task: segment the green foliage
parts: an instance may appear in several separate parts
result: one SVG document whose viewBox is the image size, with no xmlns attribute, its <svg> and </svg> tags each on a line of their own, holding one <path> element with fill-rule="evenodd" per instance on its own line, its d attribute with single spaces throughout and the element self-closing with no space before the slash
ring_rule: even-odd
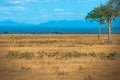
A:
<svg viewBox="0 0 120 80">
<path fill-rule="evenodd" d="M 54 52 L 50 53 L 49 52 L 48 57 L 58 57 L 60 55 L 59 52 L 60 51 L 56 51 Z"/>
<path fill-rule="evenodd" d="M 115 58 L 117 54 L 114 52 L 113 53 L 109 53 L 107 56 L 107 58 L 108 58 L 112 60 Z"/>
<path fill-rule="evenodd" d="M 87 57 L 97 57 L 97 54 L 93 53 L 95 52 L 85 53 L 80 53 L 76 51 L 72 51 L 70 52 L 64 53 L 62 56 L 62 58 L 74 58 Z"/>
<path fill-rule="evenodd" d="M 8 58 L 19 58 L 30 59 L 34 57 L 34 54 L 32 53 L 26 52 L 22 52 L 22 53 L 18 51 L 9 51 L 7 55 Z"/>
<path fill-rule="evenodd" d="M 71 57 L 75 58 L 80 57 L 80 53 L 79 53 L 76 51 L 72 51 L 70 52 L 64 53 L 62 57 L 67 58 L 73 58 Z"/>
<path fill-rule="evenodd" d="M 94 57 L 98 56 L 93 52 L 91 53 L 89 53 L 88 56 Z"/>
<path fill-rule="evenodd" d="M 105 21 L 105 19 L 103 15 L 103 11 L 101 11 L 102 5 L 99 7 L 95 8 L 87 14 L 86 18 L 85 19 L 87 20 L 96 21 L 100 23 L 101 24 L 103 24 Z"/>
<path fill-rule="evenodd" d="M 38 52 L 37 55 L 38 53 L 38 58 L 43 58 L 44 54 L 44 52 Z"/>
<path fill-rule="evenodd" d="M 19 54 L 19 52 L 15 51 L 9 51 L 7 55 L 8 58 L 17 58 Z"/>
<path fill-rule="evenodd" d="M 120 0 L 110 0 L 107 2 L 115 7 L 120 7 Z"/>
<path fill-rule="evenodd" d="M 55 31 L 57 32 L 53 32 L 56 34 L 64 34 L 61 32 Z"/>
<path fill-rule="evenodd" d="M 15 58 L 22 59 L 26 59 L 39 58 L 39 59 L 44 58 L 53 58 L 62 59 L 75 58 L 86 57 L 90 57 L 104 59 L 108 59 L 112 60 L 116 58 L 115 57 L 118 55 L 114 52 L 112 52 L 108 54 L 102 53 L 96 53 L 92 52 L 88 53 L 81 53 L 76 51 L 62 52 L 58 51 L 52 52 L 43 52 L 45 51 L 35 53 L 25 52 L 13 51 L 9 51 L 7 55 L 8 58 L 13 58 L 11 59 Z"/>
<path fill-rule="evenodd" d="M 2 32 L 5 34 L 9 34 L 9 32 L 5 31 L 6 32 Z"/>
<path fill-rule="evenodd" d="M 26 52 L 22 52 L 24 53 L 19 54 L 19 58 L 32 59 L 30 58 L 34 57 L 33 53 Z"/>
</svg>

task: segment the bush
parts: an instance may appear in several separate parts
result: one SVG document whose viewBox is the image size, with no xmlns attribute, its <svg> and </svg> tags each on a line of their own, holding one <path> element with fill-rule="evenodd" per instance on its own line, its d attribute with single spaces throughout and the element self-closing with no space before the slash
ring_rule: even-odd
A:
<svg viewBox="0 0 120 80">
<path fill-rule="evenodd" d="M 34 57 L 34 54 L 32 53 L 24 52 L 20 54 L 19 53 L 19 58 L 21 58 L 30 59 Z"/>
<path fill-rule="evenodd" d="M 116 53 L 114 51 L 113 53 L 109 53 L 107 56 L 107 58 L 112 60 L 116 57 Z"/>
<path fill-rule="evenodd" d="M 9 51 L 7 55 L 8 58 L 17 58 L 19 54 L 19 52 L 15 51 Z"/>
<path fill-rule="evenodd" d="M 91 53 L 89 53 L 88 56 L 94 57 L 98 56 L 93 52 Z"/>
<path fill-rule="evenodd" d="M 99 54 L 93 52 L 89 53 L 80 53 L 76 51 L 64 52 L 57 51 L 53 52 L 47 52 L 41 51 L 43 52 L 37 52 L 36 54 L 38 58 L 48 57 L 51 58 L 73 58 L 88 57 L 98 57 L 102 59 L 109 59 L 113 60 L 116 56 L 117 54 L 114 52 L 107 54 L 103 53 L 99 53 Z M 7 55 L 8 58 L 19 58 L 30 59 L 36 57 L 34 53 L 26 52 L 13 51 L 9 51 Z"/>
<path fill-rule="evenodd" d="M 9 51 L 7 55 L 7 57 L 12 58 L 22 58 L 29 59 L 35 56 L 33 55 L 35 54 L 26 52 L 21 53 L 17 51 Z"/>
<path fill-rule="evenodd" d="M 77 58 L 81 56 L 81 54 L 76 51 L 70 51 L 72 52 L 68 52 L 62 55 L 63 58 Z"/>
<path fill-rule="evenodd" d="M 38 52 L 37 55 L 38 53 L 38 58 L 44 58 L 42 57 L 46 54 L 43 54 L 46 52 Z"/>
</svg>

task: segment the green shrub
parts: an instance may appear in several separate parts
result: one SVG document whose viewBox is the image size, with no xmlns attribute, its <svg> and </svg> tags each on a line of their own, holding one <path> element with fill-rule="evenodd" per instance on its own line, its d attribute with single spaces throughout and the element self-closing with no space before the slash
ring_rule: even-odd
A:
<svg viewBox="0 0 120 80">
<path fill-rule="evenodd" d="M 64 52 L 57 51 L 53 52 L 47 52 L 41 51 L 43 52 L 38 52 L 35 54 L 38 56 L 34 56 L 36 55 L 33 53 L 27 52 L 11 51 L 8 51 L 7 57 L 10 58 L 17 58 L 30 59 L 35 57 L 41 58 L 45 57 L 54 58 L 73 58 L 88 57 L 97 57 L 103 59 L 111 59 L 111 60 L 115 59 L 115 58 L 117 54 L 114 52 L 108 53 L 110 54 L 100 53 L 98 54 L 93 52 L 89 53 L 80 53 L 76 51 Z"/>
<path fill-rule="evenodd" d="M 17 58 L 19 54 L 19 52 L 17 51 L 9 51 L 7 55 L 8 58 Z"/>
<path fill-rule="evenodd" d="M 113 53 L 109 53 L 107 56 L 107 58 L 113 60 L 116 56 L 117 55 L 114 51 Z"/>
<path fill-rule="evenodd" d="M 76 58 L 80 57 L 81 54 L 76 51 L 73 51 L 65 53 L 61 56 L 64 58 Z"/>
<path fill-rule="evenodd" d="M 89 53 L 88 56 L 94 57 L 98 56 L 93 52 L 91 53 Z"/>
<path fill-rule="evenodd" d="M 7 57 L 12 58 L 22 58 L 29 59 L 35 56 L 34 55 L 33 53 L 24 52 L 22 53 L 18 51 L 9 51 L 7 55 Z"/>
<path fill-rule="evenodd" d="M 43 54 L 46 52 L 38 52 L 37 55 L 38 53 L 38 58 L 44 58 L 42 57 L 46 54 Z"/>
<path fill-rule="evenodd" d="M 26 52 L 22 52 L 24 53 L 19 54 L 19 58 L 21 58 L 30 59 L 34 57 L 34 54 L 32 53 Z"/>
<path fill-rule="evenodd" d="M 49 53 L 48 56 L 49 57 L 58 57 L 59 55 L 59 51 L 54 51 L 56 52 Z"/>
</svg>

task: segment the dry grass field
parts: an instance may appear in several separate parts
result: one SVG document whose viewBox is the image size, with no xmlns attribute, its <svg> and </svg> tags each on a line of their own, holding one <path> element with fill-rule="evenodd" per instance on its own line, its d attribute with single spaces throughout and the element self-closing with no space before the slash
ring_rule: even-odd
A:
<svg viewBox="0 0 120 80">
<path fill-rule="evenodd" d="M 120 80 L 120 34 L 112 34 L 111 37 L 111 45 L 107 45 L 107 34 L 102 34 L 100 40 L 97 40 L 97 34 L 0 34 L 0 80 Z"/>
</svg>

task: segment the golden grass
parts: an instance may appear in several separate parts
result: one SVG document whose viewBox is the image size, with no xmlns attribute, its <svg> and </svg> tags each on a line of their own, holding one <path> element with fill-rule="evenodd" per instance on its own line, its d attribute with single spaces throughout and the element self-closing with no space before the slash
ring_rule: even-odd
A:
<svg viewBox="0 0 120 80">
<path fill-rule="evenodd" d="M 99 44 L 103 45 L 101 44 L 107 45 L 107 35 L 103 34 L 105 35 L 101 35 L 101 39 L 99 40 L 97 40 L 97 35 L 95 34 L 88 34 L 84 35 L 80 34 L 68 34 L 64 35 L 64 34 L 59 35 L 53 34 L 40 34 L 42 35 L 35 34 L 37 35 L 33 34 L 35 35 L 28 34 L 24 35 L 14 34 L 10 34 L 6 35 L 0 35 L 0 46 L 4 46 L 17 47 L 34 47 L 53 46 L 57 47 L 66 46 L 73 46 L 88 45 L 101 45 Z M 112 45 L 116 44 L 114 45 L 119 45 L 120 43 L 120 37 L 119 39 L 120 35 L 118 34 L 113 34 L 111 37 L 111 43 Z"/>
<path fill-rule="evenodd" d="M 107 36 L 106 34 L 102 34 L 100 40 L 97 40 L 97 34 L 39 34 L 10 34 L 1 34 L 0 37 L 0 80 L 119 80 L 120 78 L 119 73 L 120 75 L 120 34 L 112 34 L 111 39 L 111 45 L 107 45 Z M 89 56 L 85 57 L 76 57 L 80 55 L 77 53 L 85 53 Z M 108 59 L 110 56 L 114 56 L 114 55 L 109 53 L 116 53 L 117 55 L 118 56 L 114 57 L 116 59 Z M 18 52 L 16 58 L 16 55 L 9 53 L 9 51 Z M 64 58 L 59 58 L 62 54 Z M 98 57 L 92 57 L 95 55 L 100 56 Z M 44 52 L 44 54 L 41 58 L 41 53 L 42 55 Z M 107 55 L 108 58 L 103 57 Z M 89 53 L 94 53 L 94 55 L 93 55 Z M 75 52 L 73 53 L 70 52 Z"/>
</svg>

